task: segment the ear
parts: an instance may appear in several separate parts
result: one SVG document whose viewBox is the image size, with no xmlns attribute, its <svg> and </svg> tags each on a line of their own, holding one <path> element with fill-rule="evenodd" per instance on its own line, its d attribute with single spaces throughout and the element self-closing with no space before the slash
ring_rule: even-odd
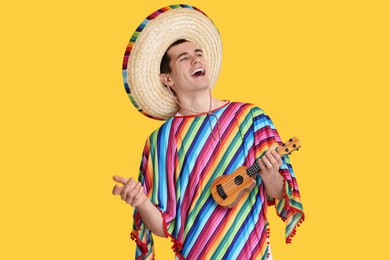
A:
<svg viewBox="0 0 390 260">
<path fill-rule="evenodd" d="M 160 79 L 163 84 L 168 87 L 172 85 L 173 83 L 169 75 L 170 74 L 160 74 Z"/>
</svg>

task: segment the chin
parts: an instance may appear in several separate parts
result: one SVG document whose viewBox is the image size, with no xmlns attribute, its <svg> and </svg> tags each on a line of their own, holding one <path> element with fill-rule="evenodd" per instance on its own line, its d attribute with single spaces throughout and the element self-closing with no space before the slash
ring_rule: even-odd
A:
<svg viewBox="0 0 390 260">
<path fill-rule="evenodd" d="M 200 86 L 203 88 L 207 88 L 206 89 L 210 87 L 210 81 L 207 79 L 205 79 L 201 84 L 200 82 Z"/>
<path fill-rule="evenodd" d="M 201 84 L 200 89 L 209 89 L 210 88 L 210 84 L 209 83 L 207 84 L 202 85 Z"/>
</svg>

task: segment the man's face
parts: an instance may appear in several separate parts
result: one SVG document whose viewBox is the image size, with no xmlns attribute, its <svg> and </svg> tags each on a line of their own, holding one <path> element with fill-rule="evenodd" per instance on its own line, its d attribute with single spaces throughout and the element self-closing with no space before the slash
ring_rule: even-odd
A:
<svg viewBox="0 0 390 260">
<path fill-rule="evenodd" d="M 171 59 L 170 64 L 171 69 L 171 73 L 167 74 L 169 78 L 173 84 L 172 87 L 176 93 L 183 92 L 195 91 L 201 89 L 207 89 L 210 83 L 209 80 L 209 76 L 208 65 L 204 55 L 203 51 L 194 44 L 190 42 L 185 42 L 178 45 L 174 46 L 169 49 L 167 53 Z"/>
</svg>

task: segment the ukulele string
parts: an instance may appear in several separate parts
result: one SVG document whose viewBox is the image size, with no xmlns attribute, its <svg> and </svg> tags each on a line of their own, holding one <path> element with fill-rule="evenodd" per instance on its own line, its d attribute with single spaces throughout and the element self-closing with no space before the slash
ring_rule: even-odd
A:
<svg viewBox="0 0 390 260">
<path fill-rule="evenodd" d="M 257 166 L 258 170 L 250 170 L 250 167 L 238 172 L 236 172 L 237 175 L 245 175 L 244 179 L 246 177 L 250 177 L 252 178 L 255 174 L 260 172 L 261 170 L 258 164 Z M 239 186 L 235 183 L 234 177 L 232 180 L 230 180 L 223 185 L 223 190 L 224 188 L 225 193 L 231 190 L 232 189 L 234 189 Z M 277 149 L 277 152 L 282 156 L 285 154 L 280 154 L 280 153 Z M 251 167 L 256 164 L 257 164 L 257 159 L 254 164 Z M 248 168 L 250 172 L 248 174 L 247 170 Z M 246 176 L 245 174 L 247 174 L 250 176 Z M 262 156 L 259 158 L 260 159 Z"/>
<path fill-rule="evenodd" d="M 248 177 L 252 177 L 251 178 L 257 173 L 260 172 L 260 168 L 257 166 L 259 170 L 258 171 L 254 170 L 248 170 L 250 171 L 248 174 L 247 170 L 248 168 L 245 169 L 235 173 L 236 174 L 241 176 L 246 174 L 249 175 L 242 178 Z M 234 179 L 230 180 L 223 185 L 223 188 L 225 192 L 231 190 L 229 189 L 233 189 L 238 186 L 235 182 Z M 227 174 L 226 176 L 228 176 Z"/>
</svg>

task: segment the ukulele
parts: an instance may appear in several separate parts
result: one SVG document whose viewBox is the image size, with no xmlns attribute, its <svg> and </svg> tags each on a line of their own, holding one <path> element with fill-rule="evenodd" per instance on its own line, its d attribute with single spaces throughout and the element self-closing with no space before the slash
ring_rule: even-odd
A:
<svg viewBox="0 0 390 260">
<path fill-rule="evenodd" d="M 250 191 L 255 186 L 256 182 L 253 177 L 260 172 L 260 169 L 256 159 L 255 162 L 252 166 L 248 167 L 242 166 L 238 168 L 232 173 L 228 175 L 224 175 L 220 176 L 214 180 L 211 186 L 211 193 L 214 199 L 219 205 L 224 206 L 230 208 L 234 207 L 239 201 L 245 192 Z M 301 147 L 299 139 L 295 137 L 290 138 L 288 142 L 284 143 L 280 147 L 276 148 L 276 150 L 280 156 L 286 155 L 286 154 L 290 155 L 293 151 L 297 150 Z"/>
</svg>

